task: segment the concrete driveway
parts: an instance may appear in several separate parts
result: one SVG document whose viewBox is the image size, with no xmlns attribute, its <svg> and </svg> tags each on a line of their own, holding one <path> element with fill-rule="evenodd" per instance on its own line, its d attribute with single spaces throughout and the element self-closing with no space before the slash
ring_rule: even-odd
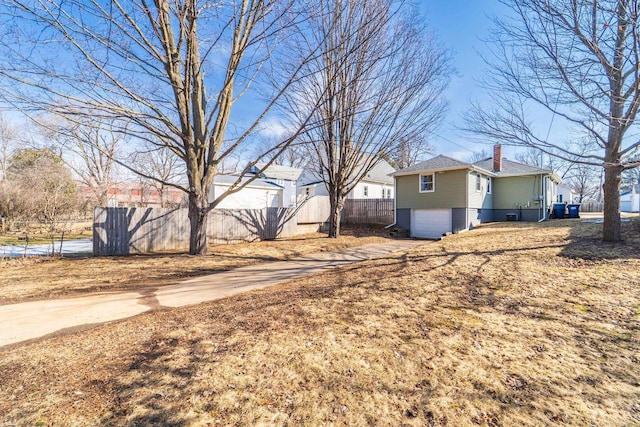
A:
<svg viewBox="0 0 640 427">
<path fill-rule="evenodd" d="M 394 252 L 406 250 L 424 242 L 405 240 L 399 240 L 381 244 L 371 244 L 359 247 L 319 253 L 300 257 L 285 261 L 263 263 L 191 279 L 176 284 L 156 288 L 150 287 L 134 292 L 99 294 L 82 297 L 57 300 L 37 301 L 0 306 L 0 347 L 48 335 L 86 327 L 97 324 L 131 317 L 144 312 L 161 308 L 185 306 L 218 299 L 255 289 L 259 289 L 292 279 L 309 276 L 330 269 L 371 259 L 379 258 Z"/>
</svg>

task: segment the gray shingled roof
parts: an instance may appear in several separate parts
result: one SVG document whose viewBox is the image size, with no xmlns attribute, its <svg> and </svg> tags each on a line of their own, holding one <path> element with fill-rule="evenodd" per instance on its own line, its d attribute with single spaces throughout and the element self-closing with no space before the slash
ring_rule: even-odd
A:
<svg viewBox="0 0 640 427">
<path fill-rule="evenodd" d="M 266 181 L 262 179 L 257 178 L 251 182 L 248 187 L 258 188 L 275 189 L 281 189 L 282 187 L 272 183 Z M 214 179 L 214 184 L 225 185 L 230 185 L 234 183 L 238 178 L 238 176 L 230 175 L 217 175 Z M 251 178 L 244 176 L 240 182 L 244 183 Z"/>
<path fill-rule="evenodd" d="M 454 159 L 450 157 L 442 155 L 439 155 L 428 160 L 416 164 L 407 168 L 396 171 L 394 175 L 400 174 L 404 174 L 408 172 L 419 172 L 436 170 L 453 169 L 460 168 L 458 169 L 471 168 L 472 164 Z"/>
<path fill-rule="evenodd" d="M 502 170 L 498 172 L 493 171 L 493 158 L 490 157 L 476 162 L 472 164 L 442 155 L 439 155 L 433 158 L 404 169 L 398 170 L 394 175 L 404 175 L 411 172 L 427 172 L 443 170 L 450 170 L 472 168 L 477 170 L 481 170 L 492 176 L 498 177 L 505 176 L 513 176 L 546 173 L 552 173 L 552 171 L 509 160 L 502 158 Z"/>
<path fill-rule="evenodd" d="M 493 158 L 487 158 L 473 163 L 474 166 L 492 172 L 496 177 L 505 176 L 521 175 L 534 174 L 538 174 L 551 171 L 534 166 L 529 165 L 509 160 L 505 158 L 502 159 L 502 170 L 498 172 L 493 170 Z"/>
<path fill-rule="evenodd" d="M 300 177 L 303 172 L 302 169 L 278 165 L 272 164 L 265 169 L 262 174 L 265 178 L 272 179 L 284 179 L 293 181 L 297 181 Z M 256 171 L 262 169 L 266 163 L 256 163 L 255 165 Z"/>
</svg>

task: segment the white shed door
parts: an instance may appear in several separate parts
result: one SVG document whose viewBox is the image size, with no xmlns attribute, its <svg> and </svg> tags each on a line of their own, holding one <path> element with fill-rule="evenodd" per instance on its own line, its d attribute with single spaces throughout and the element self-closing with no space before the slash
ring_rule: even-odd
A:
<svg viewBox="0 0 640 427">
<path fill-rule="evenodd" d="M 411 223 L 412 229 L 410 234 L 414 237 L 436 239 L 441 237 L 444 233 L 452 231 L 451 218 L 451 209 L 419 209 L 417 210 L 413 210 L 413 215 Z"/>
</svg>

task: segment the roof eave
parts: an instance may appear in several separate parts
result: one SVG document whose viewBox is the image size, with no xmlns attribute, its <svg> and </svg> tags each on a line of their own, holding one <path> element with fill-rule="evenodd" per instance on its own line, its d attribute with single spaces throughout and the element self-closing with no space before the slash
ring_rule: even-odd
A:
<svg viewBox="0 0 640 427">
<path fill-rule="evenodd" d="M 378 184 L 383 184 L 392 185 L 393 183 L 393 181 L 385 181 L 370 179 L 364 178 L 359 181 L 360 183 L 364 182 Z"/>
<path fill-rule="evenodd" d="M 459 166 L 455 166 L 443 168 L 421 169 L 417 170 L 402 172 L 404 171 L 397 171 L 389 176 L 403 176 L 420 174 L 441 172 L 458 170 L 471 169 L 474 167 L 471 165 L 461 165 Z"/>
<path fill-rule="evenodd" d="M 546 170 L 541 170 L 539 171 L 522 172 L 514 173 L 507 173 L 495 174 L 496 178 L 500 178 L 517 177 L 543 175 L 549 175 L 557 184 L 561 183 L 561 178 L 552 171 Z"/>
</svg>

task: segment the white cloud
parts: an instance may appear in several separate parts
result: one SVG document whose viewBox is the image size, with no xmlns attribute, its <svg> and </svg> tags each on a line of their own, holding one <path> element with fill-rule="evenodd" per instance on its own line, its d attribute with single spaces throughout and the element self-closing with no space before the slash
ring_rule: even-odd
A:
<svg viewBox="0 0 640 427">
<path fill-rule="evenodd" d="M 262 137 L 270 139 L 279 139 L 290 133 L 290 129 L 283 124 L 280 119 L 276 118 L 270 118 L 263 121 L 258 132 Z"/>
</svg>

